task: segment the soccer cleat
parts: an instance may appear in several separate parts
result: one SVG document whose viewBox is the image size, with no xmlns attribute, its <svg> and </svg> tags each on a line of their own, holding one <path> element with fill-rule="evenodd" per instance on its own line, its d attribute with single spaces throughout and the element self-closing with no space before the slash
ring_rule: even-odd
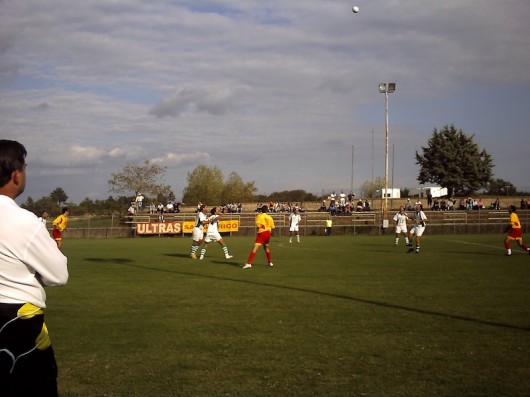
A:
<svg viewBox="0 0 530 397">
<path fill-rule="evenodd" d="M 229 254 L 225 255 L 226 260 L 227 259 L 229 259 L 233 258 L 233 255 L 230 255 Z"/>
<path fill-rule="evenodd" d="M 201 255 L 199 258 L 199 260 L 203 260 L 204 259 L 204 255 Z"/>
<path fill-rule="evenodd" d="M 410 253 L 414 251 L 413 247 L 411 246 L 409 247 L 407 252 Z"/>
<path fill-rule="evenodd" d="M 270 267 L 274 266 L 272 262 L 270 263 L 269 264 Z"/>
<path fill-rule="evenodd" d="M 252 267 L 252 265 L 247 263 L 247 265 L 246 263 L 243 267 L 243 269 L 247 269 Z"/>
<path fill-rule="evenodd" d="M 191 253 L 191 258 L 195 260 L 197 259 L 197 257 L 195 253 L 193 253 L 192 255 Z"/>
</svg>

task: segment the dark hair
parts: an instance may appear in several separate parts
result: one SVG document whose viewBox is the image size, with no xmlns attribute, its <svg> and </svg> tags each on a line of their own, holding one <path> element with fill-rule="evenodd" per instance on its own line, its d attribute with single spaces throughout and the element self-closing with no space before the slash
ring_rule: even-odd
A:
<svg viewBox="0 0 530 397">
<path fill-rule="evenodd" d="M 510 205 L 510 207 L 509 207 L 511 211 L 512 212 L 514 212 L 515 214 L 516 210 L 516 206 L 514 205 Z"/>
<path fill-rule="evenodd" d="M 217 209 L 216 207 L 213 207 L 210 212 L 213 216 L 214 215 Z"/>
<path fill-rule="evenodd" d="M 268 213 L 269 209 L 270 208 L 266 205 L 263 205 L 261 209 L 261 212 L 264 213 Z"/>
<path fill-rule="evenodd" d="M 25 159 L 27 152 L 24 146 L 17 141 L 7 140 L 0 140 L 0 187 L 5 186 L 11 179 L 11 175 L 15 170 L 22 171 L 25 164 Z"/>
<path fill-rule="evenodd" d="M 63 214 L 68 211 L 69 211 L 69 208 L 67 207 L 63 207 L 62 210 L 62 214 Z"/>
</svg>

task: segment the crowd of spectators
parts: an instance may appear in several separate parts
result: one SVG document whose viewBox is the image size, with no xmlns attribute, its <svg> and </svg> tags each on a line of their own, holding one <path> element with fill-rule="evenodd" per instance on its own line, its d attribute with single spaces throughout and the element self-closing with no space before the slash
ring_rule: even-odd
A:
<svg viewBox="0 0 530 397">
<path fill-rule="evenodd" d="M 355 200 L 355 193 L 351 192 L 348 195 L 342 192 L 338 195 L 333 191 L 327 198 L 329 205 L 325 198 L 322 202 L 319 211 L 324 212 L 328 212 L 332 215 L 349 215 L 354 212 L 371 211 L 371 204 L 368 199 L 358 198 L 360 199 Z"/>
</svg>

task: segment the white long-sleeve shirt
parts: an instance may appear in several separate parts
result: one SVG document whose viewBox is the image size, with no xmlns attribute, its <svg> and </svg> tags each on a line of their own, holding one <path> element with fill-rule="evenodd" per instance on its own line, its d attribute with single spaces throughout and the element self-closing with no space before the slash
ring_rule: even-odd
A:
<svg viewBox="0 0 530 397">
<path fill-rule="evenodd" d="M 61 252 L 45 227 L 38 219 L 36 215 L 18 206 L 12 198 L 0 194 L 0 303 L 31 303 L 41 308 L 46 308 L 46 294 L 43 286 L 60 286 L 66 284 L 68 278 L 67 259 Z"/>
</svg>

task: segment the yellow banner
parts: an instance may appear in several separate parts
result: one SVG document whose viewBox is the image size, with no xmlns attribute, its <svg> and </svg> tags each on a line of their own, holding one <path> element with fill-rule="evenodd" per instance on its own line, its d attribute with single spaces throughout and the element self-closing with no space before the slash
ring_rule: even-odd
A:
<svg viewBox="0 0 530 397">
<path fill-rule="evenodd" d="M 218 225 L 218 229 L 220 233 L 229 232 L 233 232 L 238 231 L 239 227 L 239 220 L 221 220 Z M 187 221 L 182 224 L 183 229 L 183 233 L 191 234 L 195 223 L 191 221 Z M 206 234 L 207 229 L 205 226 L 204 231 Z"/>
</svg>

